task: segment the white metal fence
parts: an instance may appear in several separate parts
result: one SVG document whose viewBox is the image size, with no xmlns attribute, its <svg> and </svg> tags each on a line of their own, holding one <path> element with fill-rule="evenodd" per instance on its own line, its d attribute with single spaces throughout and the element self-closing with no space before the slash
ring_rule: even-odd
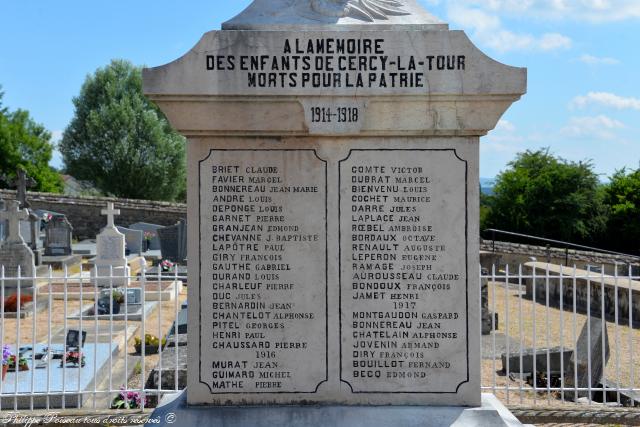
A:
<svg viewBox="0 0 640 427">
<path fill-rule="evenodd" d="M 107 409 L 121 393 L 137 402 L 142 409 L 148 404 L 146 400 L 179 389 L 179 355 L 182 349 L 179 339 L 179 325 L 175 324 L 175 333 L 164 343 L 160 344 L 152 366 L 147 353 L 152 346 L 145 346 L 145 335 L 151 334 L 161 339 L 166 336 L 173 321 L 179 317 L 182 301 L 187 298 L 177 268 L 172 272 L 158 271 L 150 276 L 145 268 L 128 283 L 117 284 L 124 279 L 112 271 L 102 277 L 91 277 L 91 272 L 82 268 L 75 273 L 66 269 L 57 275 L 51 268 L 44 277 L 23 277 L 19 271 L 12 278 L 5 274 L 4 268 L 0 268 L 0 348 L 7 346 L 13 355 L 22 353 L 28 367 L 27 371 L 8 372 L 4 380 L 0 381 L 0 410 L 69 409 L 74 408 Z M 80 356 L 85 358 L 85 366 L 79 368 L 71 362 L 65 364 L 60 357 L 73 356 L 67 338 L 69 331 L 81 331 L 87 334 L 86 340 L 79 350 Z M 108 303 L 108 315 L 98 315 L 99 294 L 104 290 L 111 294 L 119 290 L 125 297 L 118 314 L 114 303 Z M 173 371 L 163 368 L 163 352 L 171 351 L 172 345 L 175 354 Z M 160 374 L 156 387 L 150 388 L 147 379 L 153 368 Z M 8 312 L 7 297 L 13 293 L 18 301 L 15 312 Z M 132 302 L 128 296 L 131 289 L 140 289 L 140 301 Z M 163 387 L 162 375 L 174 378 L 173 384 Z M 135 353 L 135 337 L 141 338 L 140 354 Z M 83 339 L 80 333 L 79 342 Z"/>
<path fill-rule="evenodd" d="M 579 401 L 584 404 L 604 404 L 612 406 L 640 406 L 640 360 L 638 356 L 640 339 L 640 277 L 631 276 L 631 270 L 624 276 L 619 274 L 616 266 L 612 275 L 604 274 L 605 266 L 599 267 L 599 272 L 533 262 L 510 269 L 509 265 L 481 271 L 481 279 L 485 290 L 484 301 L 485 309 L 498 315 L 488 317 L 490 334 L 483 336 L 483 390 L 498 395 L 505 403 L 533 406 L 543 403 L 547 405 L 561 405 Z"/>
<path fill-rule="evenodd" d="M 0 384 L 0 410 L 85 408 L 105 410 L 122 391 L 140 394 L 140 407 L 152 404 L 144 401 L 183 388 L 180 363 L 186 349 L 180 338 L 178 319 L 187 295 L 178 272 L 152 274 L 145 268 L 124 286 L 117 285 L 122 278 L 111 272 L 104 277 L 92 278 L 89 270 L 71 271 L 65 268 L 61 273 L 50 269 L 44 277 L 8 277 L 0 268 L 0 347 L 7 345 L 14 354 L 22 353 L 30 370 L 23 372 L 10 372 Z M 586 403 L 602 403 L 626 406 L 638 405 L 640 401 L 640 359 L 637 355 L 640 341 L 640 276 L 585 272 L 577 269 L 531 263 L 513 268 L 506 266 L 481 272 L 484 294 L 480 296 L 489 334 L 483 336 L 482 382 L 484 391 L 494 393 L 506 403 L 530 406 L 571 404 L 580 397 Z M 109 309 L 108 315 L 96 315 L 100 292 L 106 289 L 110 294 L 117 290 L 141 289 L 141 299 L 133 304 L 126 295 L 120 315 Z M 80 369 L 70 363 L 60 363 L 58 358 L 71 350 L 66 341 L 69 331 L 84 331 L 88 336 L 80 351 L 86 358 L 86 366 Z M 167 336 L 173 322 L 175 330 L 166 343 L 160 343 L 157 355 L 149 355 L 144 337 L 149 333 L 161 339 Z M 592 327 L 586 328 L 586 339 L 577 347 L 584 325 L 597 318 L 604 319 L 597 334 Z M 19 302 L 24 295 L 31 295 L 11 313 L 6 306 L 7 296 L 14 294 Z M 135 336 L 142 339 L 140 355 L 134 349 Z M 602 359 L 602 378 L 593 378 Z M 147 381 L 151 377 L 156 378 L 153 386 Z M 98 287 L 98 281 L 106 281 L 106 285 Z M 162 367 L 169 360 L 172 366 Z"/>
</svg>

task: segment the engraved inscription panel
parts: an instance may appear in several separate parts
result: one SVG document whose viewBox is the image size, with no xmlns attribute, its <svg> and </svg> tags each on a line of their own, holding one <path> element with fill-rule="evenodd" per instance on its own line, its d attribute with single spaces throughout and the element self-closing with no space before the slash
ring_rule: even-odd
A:
<svg viewBox="0 0 640 427">
<path fill-rule="evenodd" d="M 466 199 L 467 163 L 456 156 L 455 150 L 354 150 L 340 165 L 340 226 L 341 378 L 356 393 L 455 393 L 460 385 L 469 380 L 468 328 L 467 213 Z"/>
<path fill-rule="evenodd" d="M 200 382 L 207 385 L 212 394 L 287 393 L 315 393 L 319 385 L 327 380 L 327 214 L 326 163 L 317 157 L 314 150 L 214 150 L 199 164 L 200 276 L 200 329 Z"/>
</svg>

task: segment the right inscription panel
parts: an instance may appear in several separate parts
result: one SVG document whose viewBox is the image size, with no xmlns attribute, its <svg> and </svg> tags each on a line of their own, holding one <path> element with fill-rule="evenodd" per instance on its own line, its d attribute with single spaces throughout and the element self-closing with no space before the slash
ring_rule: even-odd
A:
<svg viewBox="0 0 640 427">
<path fill-rule="evenodd" d="M 467 197 L 467 162 L 457 156 L 455 150 L 373 150 L 352 150 L 347 158 L 340 162 L 340 290 L 341 380 L 347 383 L 354 393 L 454 393 L 469 379 L 468 326 Z"/>
</svg>

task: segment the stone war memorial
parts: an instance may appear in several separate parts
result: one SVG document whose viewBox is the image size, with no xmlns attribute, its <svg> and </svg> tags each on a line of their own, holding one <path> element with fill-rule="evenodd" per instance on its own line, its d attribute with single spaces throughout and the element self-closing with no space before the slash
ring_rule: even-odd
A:
<svg viewBox="0 0 640 427">
<path fill-rule="evenodd" d="M 189 371 L 187 392 L 156 410 L 176 413 L 180 422 L 234 425 L 435 425 L 520 425 L 494 397 L 480 394 L 479 192 L 479 139 L 493 129 L 504 112 L 526 92 L 526 69 L 502 65 L 483 54 L 462 31 L 454 31 L 411 0 L 256 0 L 242 13 L 203 37 L 190 52 L 168 65 L 144 70 L 144 93 L 158 104 L 175 128 L 188 138 Z"/>
</svg>

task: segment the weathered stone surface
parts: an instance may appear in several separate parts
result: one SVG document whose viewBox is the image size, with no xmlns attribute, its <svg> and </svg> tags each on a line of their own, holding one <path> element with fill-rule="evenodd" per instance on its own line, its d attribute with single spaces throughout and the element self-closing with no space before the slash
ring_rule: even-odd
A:
<svg viewBox="0 0 640 427">
<path fill-rule="evenodd" d="M 393 1 L 389 2 L 374 0 L 354 1 L 310 0 L 259 0 L 253 2 L 247 9 L 237 16 L 223 24 L 222 28 L 226 30 L 244 30 L 249 29 L 272 30 L 329 29 L 334 31 L 342 29 L 388 29 L 390 25 L 400 25 L 404 28 L 439 30 L 449 29 L 447 25 L 420 7 L 415 0 Z"/>
<path fill-rule="evenodd" d="M 67 256 L 72 254 L 72 234 L 73 228 L 65 217 L 54 217 L 46 224 L 45 233 L 44 256 Z"/>
<path fill-rule="evenodd" d="M 125 236 L 125 247 L 130 255 L 141 254 L 143 246 L 144 232 L 140 230 L 129 229 L 125 227 L 117 226 L 117 230 Z"/>
<path fill-rule="evenodd" d="M 95 261 L 95 266 L 92 270 L 92 282 L 94 279 L 99 286 L 124 286 L 128 285 L 131 273 L 125 255 L 125 236 L 117 230 L 114 224 L 114 216 L 119 215 L 120 211 L 114 209 L 113 203 L 109 203 L 107 209 L 102 211 L 102 214 L 107 216 L 108 220 L 107 225 L 97 237 L 97 253 Z"/>
<path fill-rule="evenodd" d="M 331 404 L 364 405 L 480 405 L 480 316 L 478 264 L 479 137 L 491 130 L 505 110 L 526 91 L 526 70 L 501 65 L 482 54 L 462 32 L 450 30 L 411 2 L 392 3 L 406 14 L 377 10 L 392 22 L 404 22 L 406 26 L 388 26 L 380 32 L 382 18 L 357 15 L 354 2 L 288 1 L 289 10 L 275 7 L 283 2 L 258 2 L 226 27 L 246 30 L 210 32 L 184 57 L 166 66 L 144 71 L 144 91 L 158 104 L 177 130 L 188 137 L 189 313 L 188 402 L 195 405 Z M 325 16 L 311 24 L 305 17 L 307 13 Z M 341 14 L 327 19 L 325 6 Z M 328 21 L 337 25 L 318 31 Z"/>
<path fill-rule="evenodd" d="M 609 342 L 607 329 L 602 320 L 592 316 L 583 328 L 576 344 L 576 348 L 570 361 L 569 368 L 565 377 L 566 388 L 582 388 L 597 387 L 603 377 L 604 369 L 609 360 L 610 354 Z M 585 390 L 577 392 L 579 397 L 589 397 L 589 392 Z"/>
<path fill-rule="evenodd" d="M 144 233 L 148 233 L 151 235 L 151 239 L 149 239 L 149 243 L 148 250 L 161 250 L 160 241 L 158 235 L 158 230 L 165 226 L 154 224 L 152 224 L 141 222 L 130 225 L 131 230 L 140 230 Z"/>
<path fill-rule="evenodd" d="M 565 373 L 569 372 L 569 366 L 573 353 L 572 349 L 562 349 L 557 347 L 548 349 L 536 349 L 536 352 L 532 349 L 524 349 L 521 355 L 517 349 L 509 354 L 503 353 L 501 357 L 503 372 L 518 374 L 521 372 L 525 374 L 530 373 L 534 373 L 534 354 L 535 356 L 535 372 L 541 372 L 546 374 L 548 371 L 555 374 Z M 547 364 L 547 358 L 549 358 L 549 364 Z M 522 357 L 522 364 L 520 363 Z"/>
<path fill-rule="evenodd" d="M 6 210 L 0 211 L 0 221 L 6 221 L 6 236 L 0 247 L 0 275 L 4 269 L 4 283 L 7 288 L 15 288 L 20 287 L 22 292 L 31 293 L 34 282 L 34 276 L 36 271 L 34 255 L 32 251 L 24 241 L 20 234 L 20 222 L 28 218 L 29 214 L 29 210 L 19 208 L 18 202 L 14 201 L 9 201 L 7 205 Z M 9 291 L 8 294 L 13 294 L 13 291 Z"/>
<path fill-rule="evenodd" d="M 610 321 L 616 321 L 616 310 L 618 321 L 626 325 L 631 317 L 636 323 L 640 316 L 640 281 L 614 277 L 604 274 L 550 264 L 535 262 L 525 263 L 523 270 L 529 276 L 535 275 L 535 279 L 531 278 L 525 279 L 526 297 L 542 304 L 546 304 L 548 291 L 549 305 L 558 306 L 570 311 L 574 310 L 574 293 L 576 311 L 584 313 L 590 312 L 595 317 L 603 317 Z M 549 279 L 547 284 L 547 269 L 549 273 Z M 574 286 L 574 273 L 576 277 Z"/>
<path fill-rule="evenodd" d="M 184 265 L 187 255 L 187 223 L 183 220 L 181 220 L 174 225 L 158 229 L 158 232 L 160 247 L 162 258 L 176 263 Z"/>
</svg>

